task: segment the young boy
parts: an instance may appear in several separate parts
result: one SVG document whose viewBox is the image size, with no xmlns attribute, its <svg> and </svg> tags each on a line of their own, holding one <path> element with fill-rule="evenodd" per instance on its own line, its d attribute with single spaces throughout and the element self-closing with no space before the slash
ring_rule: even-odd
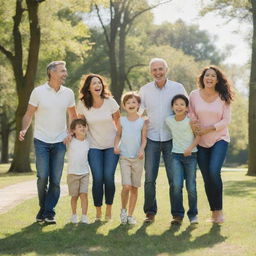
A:
<svg viewBox="0 0 256 256">
<path fill-rule="evenodd" d="M 69 194 L 71 197 L 71 203 L 72 215 L 70 219 L 70 222 L 75 224 L 78 223 L 77 208 L 77 201 L 80 196 L 82 212 L 81 222 L 86 224 L 90 223 L 87 217 L 88 201 L 87 195 L 88 191 L 89 177 L 89 166 L 87 158 L 89 149 L 89 144 L 86 138 L 87 130 L 87 125 L 86 120 L 82 119 L 76 119 L 71 122 L 70 129 L 74 136 L 73 137 L 69 145 L 68 154 L 68 172 L 67 179 Z"/>
<path fill-rule="evenodd" d="M 196 168 L 197 162 L 196 155 L 197 149 L 196 147 L 198 143 L 199 137 L 195 137 L 190 125 L 190 120 L 187 116 L 188 107 L 189 101 L 185 95 L 180 94 L 173 97 L 171 104 L 174 115 L 167 117 L 166 122 L 172 133 L 173 139 L 173 143 L 171 163 L 172 170 L 171 179 L 171 211 L 173 218 L 171 224 L 181 225 L 184 215 L 183 198 L 182 191 L 184 179 L 186 182 L 186 187 L 188 195 L 189 209 L 187 214 L 191 224 L 195 224 L 198 223 L 197 216 L 198 212 L 197 207 L 196 175 Z"/>
<path fill-rule="evenodd" d="M 117 134 L 115 139 L 114 148 L 115 153 L 118 154 L 120 153 L 120 163 L 122 179 L 122 184 L 123 186 L 121 194 L 121 199 L 122 207 L 120 217 L 121 223 L 136 224 L 136 220 L 133 216 L 133 214 L 137 200 L 138 193 L 138 189 L 141 185 L 141 178 L 143 170 L 143 163 L 144 151 L 146 144 L 146 139 L 147 123 L 143 118 L 139 116 L 137 112 L 139 108 L 141 100 L 137 94 L 133 92 L 130 92 L 125 94 L 122 98 L 122 102 L 123 106 L 127 113 L 127 117 L 121 117 L 119 122 L 117 125 Z M 127 211 L 127 205 L 129 201 L 128 214 Z"/>
</svg>

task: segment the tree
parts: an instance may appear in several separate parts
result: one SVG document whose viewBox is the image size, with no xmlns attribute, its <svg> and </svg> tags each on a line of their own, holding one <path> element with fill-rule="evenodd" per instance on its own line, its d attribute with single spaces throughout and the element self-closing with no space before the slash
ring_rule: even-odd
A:
<svg viewBox="0 0 256 256">
<path fill-rule="evenodd" d="M 18 97 L 18 106 L 16 112 L 16 131 L 20 131 L 21 127 L 22 118 L 26 110 L 29 96 L 33 88 L 36 75 L 39 50 L 41 32 L 38 17 L 38 11 L 39 3 L 36 1 L 26 0 L 26 9 L 24 6 L 23 0 L 16 0 L 15 12 L 13 18 L 12 32 L 13 38 L 13 50 L 7 48 L 8 43 L 4 40 L 0 45 L 0 50 L 11 63 L 14 75 Z M 32 132 L 30 127 L 27 134 L 27 139 L 22 143 L 17 139 L 18 132 L 16 132 L 16 138 L 13 161 L 9 170 L 11 172 L 26 172 L 31 171 L 29 156 L 32 137 Z M 27 65 L 24 64 L 24 59 L 23 55 L 24 47 L 22 40 L 21 29 L 20 30 L 21 23 L 23 18 L 27 19 L 29 25 L 30 37 L 28 47 Z"/>
<path fill-rule="evenodd" d="M 256 135 L 256 111 L 255 113 L 256 105 L 256 72 L 255 74 L 256 66 L 256 1 L 254 0 L 247 1 L 241 0 L 214 0 L 211 4 L 202 9 L 202 14 L 213 11 L 216 11 L 227 18 L 227 13 L 230 18 L 238 18 L 242 20 L 247 20 L 248 22 L 252 22 L 253 27 L 252 40 L 252 49 L 250 74 L 249 89 L 249 109 L 248 120 L 249 124 L 248 135 L 249 146 L 248 165 L 248 170 L 247 175 L 256 176 Z"/>
<path fill-rule="evenodd" d="M 196 62 L 197 61 L 210 60 L 212 64 L 218 65 L 224 57 L 224 54 L 220 54 L 219 50 L 217 50 L 209 34 L 205 30 L 200 30 L 198 25 L 188 25 L 182 20 L 177 20 L 174 24 L 166 22 L 160 25 L 154 25 L 149 32 L 149 37 L 152 43 L 158 45 L 169 45 L 174 48 L 180 49 L 187 55 L 194 56 Z"/>
<path fill-rule="evenodd" d="M 3 60 L 3 58 L 0 58 L 0 73 L 5 75 L 0 76 L 0 95 L 6 96 L 0 98 L 0 126 L 1 148 L 1 163 L 8 163 L 9 159 L 9 137 L 11 132 L 15 130 L 15 109 L 17 101 L 15 96 L 14 98 L 15 91 L 10 65 Z"/>
<path fill-rule="evenodd" d="M 101 25 L 104 32 L 105 39 L 108 47 L 108 54 L 110 67 L 111 83 L 111 88 L 114 96 L 119 103 L 125 85 L 126 75 L 126 42 L 127 36 L 135 20 L 140 16 L 146 12 L 160 5 L 171 1 L 172 0 L 160 1 L 154 4 L 149 5 L 146 0 L 139 1 L 135 0 L 109 0 L 109 4 L 108 9 L 110 18 L 109 27 L 104 21 L 103 17 L 106 12 L 102 14 L 100 6 L 98 4 L 94 4 L 95 9 L 99 20 Z"/>
</svg>

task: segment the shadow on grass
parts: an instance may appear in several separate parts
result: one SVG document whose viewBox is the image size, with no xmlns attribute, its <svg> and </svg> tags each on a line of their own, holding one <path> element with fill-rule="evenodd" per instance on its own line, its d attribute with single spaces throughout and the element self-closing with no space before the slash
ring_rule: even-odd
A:
<svg viewBox="0 0 256 256">
<path fill-rule="evenodd" d="M 44 225 L 33 224 L 25 228 L 20 232 L 0 240 L 0 253 L 6 255 L 22 255 L 28 253 L 35 253 L 41 255 L 57 255 L 55 254 L 105 256 L 109 255 L 114 256 L 118 255 L 127 256 L 143 255 L 152 256 L 162 253 L 176 254 L 196 249 L 213 247 L 213 246 L 226 240 L 226 238 L 220 234 L 221 227 L 217 225 L 213 225 L 208 232 L 193 239 L 191 233 L 195 227 L 189 226 L 182 232 L 178 232 L 180 227 L 173 227 L 159 235 L 151 235 L 147 234 L 146 230 L 148 226 L 144 224 L 133 234 L 128 234 L 130 227 L 127 225 L 121 225 L 109 231 L 108 235 L 99 234 L 97 230 L 103 223 L 94 223 L 89 225 L 80 224 L 76 226 L 68 223 L 64 228 L 51 231 L 44 231 Z"/>
<path fill-rule="evenodd" d="M 224 187 L 225 185 L 224 191 L 225 195 L 231 196 L 234 197 L 234 196 L 239 197 L 247 197 L 247 196 L 251 197 L 255 197 L 256 179 L 256 178 L 251 179 L 253 180 L 241 181 L 226 181 Z"/>
</svg>

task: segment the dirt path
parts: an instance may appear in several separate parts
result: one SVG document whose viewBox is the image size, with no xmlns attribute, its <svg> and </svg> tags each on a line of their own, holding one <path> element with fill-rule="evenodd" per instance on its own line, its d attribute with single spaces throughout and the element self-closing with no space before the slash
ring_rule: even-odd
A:
<svg viewBox="0 0 256 256">
<path fill-rule="evenodd" d="M 13 208 L 17 205 L 25 201 L 26 200 L 37 196 L 36 180 L 32 180 L 34 181 L 29 181 L 23 182 L 8 186 L 4 188 L 0 189 L 0 214 L 8 212 L 9 210 Z M 64 196 L 68 194 L 68 192 L 67 185 L 61 185 L 61 196 Z"/>
</svg>

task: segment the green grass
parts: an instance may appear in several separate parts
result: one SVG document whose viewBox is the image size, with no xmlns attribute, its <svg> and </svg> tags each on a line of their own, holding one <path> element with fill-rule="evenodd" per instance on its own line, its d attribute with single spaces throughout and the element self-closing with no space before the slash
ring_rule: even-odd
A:
<svg viewBox="0 0 256 256">
<path fill-rule="evenodd" d="M 8 213 L 0 215 L 0 255 L 62 255 L 122 256 L 157 256 L 177 255 L 186 256 L 220 256 L 224 255 L 249 256 L 255 256 L 256 218 L 255 212 L 256 206 L 256 178 L 246 176 L 244 171 L 228 171 L 223 173 L 224 187 L 224 209 L 226 222 L 222 225 L 215 225 L 205 222 L 210 213 L 205 195 L 201 176 L 198 171 L 198 191 L 199 225 L 195 227 L 190 226 L 187 217 L 180 228 L 170 227 L 170 207 L 168 195 L 168 187 L 164 170 L 161 168 L 157 182 L 158 213 L 155 222 L 150 225 L 143 225 L 144 214 L 142 209 L 143 203 L 143 189 L 140 189 L 138 203 L 135 213 L 138 223 L 133 227 L 119 224 L 120 198 L 120 184 L 118 184 L 113 209 L 113 221 L 108 223 L 93 223 L 89 225 L 79 225 L 66 224 L 70 213 L 69 197 L 61 198 L 57 207 L 57 225 L 46 226 L 33 223 L 37 208 L 37 199 L 32 199 L 16 207 Z M 95 214 L 90 193 L 89 217 L 92 221 Z M 183 202 L 187 210 L 186 192 Z M 119 180 L 119 170 L 116 176 Z"/>
<path fill-rule="evenodd" d="M 32 167 L 33 172 L 27 173 L 8 173 L 8 170 L 10 166 L 10 164 L 0 164 L 0 189 L 2 188 L 16 183 L 30 180 L 35 179 L 36 174 L 35 173 L 35 165 L 33 164 L 31 165 Z"/>
</svg>

